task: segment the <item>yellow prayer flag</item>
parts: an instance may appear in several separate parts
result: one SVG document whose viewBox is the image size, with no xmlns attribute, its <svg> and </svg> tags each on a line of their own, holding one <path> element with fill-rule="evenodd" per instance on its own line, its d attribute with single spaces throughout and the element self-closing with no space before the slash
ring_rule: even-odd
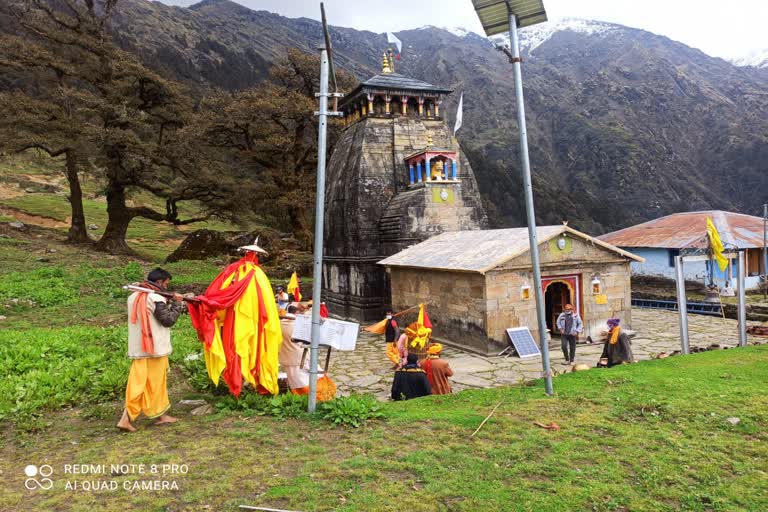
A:
<svg viewBox="0 0 768 512">
<path fill-rule="evenodd" d="M 712 251 L 715 259 L 721 271 L 725 271 L 729 263 L 728 259 L 723 254 L 724 248 L 718 232 L 711 218 L 707 217 L 707 233 Z"/>
<path fill-rule="evenodd" d="M 289 282 L 287 288 L 288 293 L 293 294 L 296 302 L 300 302 L 302 297 L 299 288 L 297 272 L 296 274 L 295 270 L 292 274 Z"/>
</svg>

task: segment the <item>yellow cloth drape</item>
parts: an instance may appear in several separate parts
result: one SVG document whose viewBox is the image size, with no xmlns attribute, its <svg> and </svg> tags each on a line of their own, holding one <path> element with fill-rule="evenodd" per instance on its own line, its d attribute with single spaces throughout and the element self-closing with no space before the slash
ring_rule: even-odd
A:
<svg viewBox="0 0 768 512">
<path fill-rule="evenodd" d="M 300 302 L 302 298 L 298 282 L 298 276 L 296 272 L 293 272 L 291 276 L 290 280 L 287 286 L 288 293 L 293 294 L 295 302 Z"/>
<path fill-rule="evenodd" d="M 167 390 L 167 373 L 169 365 L 167 356 L 162 357 L 134 359 L 129 373 L 126 391 L 125 408 L 131 421 L 135 421 L 142 412 L 149 418 L 159 417 L 170 408 L 170 403 Z"/>
<path fill-rule="evenodd" d="M 397 342 L 391 342 L 393 343 L 388 343 L 386 349 L 386 353 L 387 357 L 391 360 L 393 364 L 398 365 L 400 364 L 401 360 L 399 351 L 397 347 Z"/>
<path fill-rule="evenodd" d="M 621 331 L 621 330 L 620 326 L 615 326 L 610 332 L 609 342 L 612 346 L 613 345 L 617 344 Z"/>
<path fill-rule="evenodd" d="M 721 271 L 725 271 L 728 265 L 729 261 L 723 254 L 724 248 L 718 232 L 711 218 L 707 217 L 706 221 L 707 223 L 707 233 L 710 243 L 713 255 Z"/>
<path fill-rule="evenodd" d="M 270 281 L 261 268 L 253 262 L 245 262 L 222 283 L 221 289 L 225 289 L 231 285 L 236 278 L 240 280 L 253 270 L 253 276 L 244 293 L 233 307 L 234 313 L 235 351 L 240 358 L 241 370 L 244 379 L 255 387 L 259 384 L 271 394 L 277 394 L 279 390 L 277 381 L 278 365 L 278 356 L 282 339 L 280 321 Z M 220 376 L 226 366 L 226 362 L 221 335 L 226 313 L 222 311 L 215 321 L 214 337 L 210 349 L 205 351 L 205 360 L 209 375 L 214 384 L 218 384 Z M 266 310 L 267 321 L 264 327 L 264 335 L 259 343 L 258 326 L 260 312 L 257 286 L 261 291 L 262 301 Z M 258 354 L 261 353 L 255 379 L 252 370 L 256 368 Z"/>
</svg>

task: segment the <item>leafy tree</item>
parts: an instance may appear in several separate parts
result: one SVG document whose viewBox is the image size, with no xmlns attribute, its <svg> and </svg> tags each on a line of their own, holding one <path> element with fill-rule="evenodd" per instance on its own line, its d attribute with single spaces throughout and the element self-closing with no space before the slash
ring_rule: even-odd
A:
<svg viewBox="0 0 768 512">
<path fill-rule="evenodd" d="M 259 182 L 258 194 L 254 198 L 253 206 L 258 212 L 271 214 L 278 219 L 287 219 L 294 236 L 308 249 L 312 241 L 310 225 L 315 196 L 317 157 L 317 119 L 313 114 L 317 107 L 316 93 L 319 89 L 320 58 L 289 48 L 286 58 L 272 68 L 269 80 L 254 88 L 218 98 L 211 107 L 218 117 L 210 125 L 209 133 L 213 144 L 219 147 L 236 149 L 250 159 L 253 175 Z M 340 88 L 349 90 L 355 81 L 351 75 L 342 73 L 337 76 Z M 329 154 L 338 131 L 335 123 L 329 123 Z"/>
<path fill-rule="evenodd" d="M 0 66 L 12 68 L 23 76 L 19 84 L 26 84 L 30 77 L 47 76 L 47 81 L 37 80 L 33 91 L 14 90 L 17 99 L 28 95 L 27 105 L 35 104 L 39 109 L 21 109 L 8 121 L 25 120 L 25 128 L 19 135 L 29 139 L 21 144 L 52 149 L 55 141 L 68 140 L 73 142 L 72 154 L 81 153 L 92 159 L 106 184 L 108 223 L 96 248 L 114 253 L 131 252 L 125 239 L 130 221 L 138 216 L 179 225 L 199 221 L 214 215 L 233 216 L 244 189 L 227 173 L 225 164 L 206 142 L 205 134 L 194 127 L 207 112 L 195 111 L 195 104 L 180 87 L 144 67 L 135 57 L 119 49 L 111 39 L 108 23 L 118 0 L 10 0 L 2 13 L 21 29 L 0 43 L 11 43 L 0 59 Z M 54 130 L 46 121 L 46 106 L 56 119 L 63 118 L 54 98 L 64 93 L 68 96 L 79 95 L 77 113 L 67 130 Z M 165 201 L 165 212 L 144 205 L 128 206 L 131 191 L 146 191 Z M 201 216 L 182 220 L 179 210 L 179 202 L 199 200 L 204 206 Z"/>
</svg>

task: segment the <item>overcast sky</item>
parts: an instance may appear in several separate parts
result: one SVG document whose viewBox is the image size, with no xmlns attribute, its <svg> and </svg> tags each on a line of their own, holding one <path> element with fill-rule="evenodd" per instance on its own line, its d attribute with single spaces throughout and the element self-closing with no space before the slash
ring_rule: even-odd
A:
<svg viewBox="0 0 768 512">
<path fill-rule="evenodd" d="M 549 18 L 578 17 L 612 22 L 643 29 L 666 36 L 701 50 L 711 55 L 725 58 L 742 56 L 756 50 L 768 49 L 768 0 L 616 0 L 544 0 Z M 396 31 L 430 25 L 445 27 L 461 27 L 483 34 L 470 0 L 324 0 L 329 24 L 376 32 Z M 304 17 L 319 19 L 319 0 L 234 0 L 254 10 L 267 10 L 291 17 Z M 199 0 L 161 0 L 165 3 L 186 6 L 196 3 Z"/>
</svg>

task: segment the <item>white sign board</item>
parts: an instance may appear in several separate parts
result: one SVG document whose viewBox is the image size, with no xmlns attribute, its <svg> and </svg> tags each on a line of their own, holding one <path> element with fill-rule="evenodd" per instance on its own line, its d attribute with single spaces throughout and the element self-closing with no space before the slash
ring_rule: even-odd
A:
<svg viewBox="0 0 768 512">
<path fill-rule="evenodd" d="M 321 319 L 319 342 L 320 345 L 325 345 L 341 351 L 353 351 L 356 346 L 357 337 L 359 332 L 359 324 L 335 319 Z M 310 315 L 297 315 L 294 325 L 294 329 L 292 335 L 293 339 L 309 342 L 311 341 L 312 324 Z"/>
</svg>

